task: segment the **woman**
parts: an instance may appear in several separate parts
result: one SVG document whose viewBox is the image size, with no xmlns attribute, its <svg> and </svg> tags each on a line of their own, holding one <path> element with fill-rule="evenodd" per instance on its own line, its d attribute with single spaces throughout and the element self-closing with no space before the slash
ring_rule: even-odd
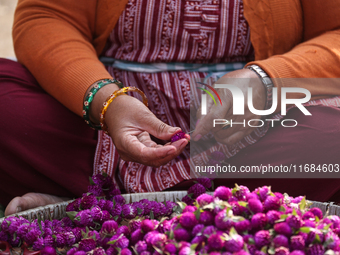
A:
<svg viewBox="0 0 340 255">
<path fill-rule="evenodd" d="M 1 140 L 2 202 L 31 191 L 51 194 L 60 197 L 78 196 L 85 190 L 88 176 L 95 172 L 106 170 L 128 192 L 142 192 L 185 187 L 190 179 L 187 140 L 182 139 L 168 146 L 159 140 L 167 141 L 180 129 L 189 132 L 189 80 L 207 77 L 205 72 L 173 69 L 167 65 L 159 73 L 147 73 L 148 63 L 221 63 L 248 62 L 255 58 L 249 65 L 257 64 L 270 77 L 338 77 L 339 50 L 340 44 L 337 15 L 338 7 L 335 0 L 320 4 L 317 0 L 264 1 L 260 2 L 233 0 L 203 1 L 179 1 L 173 0 L 151 1 L 140 0 L 118 1 L 83 1 L 81 6 L 76 2 L 68 0 L 55 1 L 21 0 L 18 5 L 13 32 L 16 54 L 19 61 L 28 68 L 29 72 L 17 63 L 2 62 L 2 117 L 6 122 Z M 279 126 L 267 130 L 239 130 L 231 128 L 219 133 L 222 149 L 229 157 L 228 162 L 240 166 L 246 157 L 248 164 L 257 164 L 264 161 L 275 164 L 280 163 L 284 151 L 286 163 L 297 154 L 295 149 L 309 150 L 303 159 L 316 155 L 321 159 L 327 154 L 333 160 L 336 153 L 331 153 L 338 143 L 336 138 L 327 143 L 330 151 L 310 146 L 315 133 L 297 129 L 283 132 Z M 85 113 L 87 120 L 99 125 L 102 104 L 111 93 L 118 90 L 117 82 L 105 80 L 113 78 L 120 80 L 124 86 L 138 87 L 146 94 L 152 113 L 138 100 L 131 96 L 121 95 L 115 98 L 109 106 L 102 124 L 106 125 L 110 135 L 90 130 L 76 114 L 83 117 L 83 106 L 97 81 L 110 83 L 97 91 L 90 106 Z M 308 194 L 311 199 L 326 200 L 337 196 L 338 186 L 335 180 L 327 181 L 328 188 L 316 193 L 313 185 L 317 182 L 305 180 L 307 186 L 302 189 L 297 187 L 298 180 L 290 182 L 291 188 L 281 181 L 265 180 L 239 180 L 238 182 L 254 187 L 264 183 L 275 184 L 273 189 L 286 191 L 294 195 L 298 193 Z M 339 110 L 334 107 L 323 107 L 330 102 L 317 101 L 312 114 L 318 118 L 305 119 L 294 109 L 288 113 L 299 119 L 300 126 L 311 130 L 312 125 L 327 125 L 327 132 L 319 136 L 320 140 L 338 131 L 334 123 L 324 122 L 339 115 Z M 31 193 L 14 199 L 7 208 L 6 214 L 59 200 L 59 198 Z M 340 86 L 329 86 L 322 89 L 315 87 L 307 87 L 314 99 L 340 95 Z M 123 70 L 118 66 L 104 68 L 97 56 L 127 61 L 130 66 L 139 63 L 134 71 Z M 268 93 L 262 83 L 256 83 L 254 91 L 259 109 L 265 107 Z M 249 68 L 228 73 L 225 77 L 248 78 L 258 79 L 258 74 Z M 198 141 L 208 130 L 203 122 L 199 122 L 193 136 Z M 283 144 L 292 135 L 296 144 Z M 273 141 L 282 142 L 283 146 L 271 148 Z M 280 87 L 286 84 L 273 84 Z M 322 118 L 322 122 L 314 120 Z"/>
</svg>

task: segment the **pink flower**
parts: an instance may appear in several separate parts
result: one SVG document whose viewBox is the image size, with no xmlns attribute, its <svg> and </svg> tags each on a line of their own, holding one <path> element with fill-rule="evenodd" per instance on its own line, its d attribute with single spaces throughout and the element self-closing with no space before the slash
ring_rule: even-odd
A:
<svg viewBox="0 0 340 255">
<path fill-rule="evenodd" d="M 187 229 L 191 229 L 197 224 L 197 220 L 195 214 L 191 212 L 185 212 L 187 213 L 183 213 L 179 221 L 181 225 L 182 226 Z"/>
<path fill-rule="evenodd" d="M 292 230 L 289 225 L 285 222 L 279 222 L 281 223 L 277 223 L 274 225 L 274 229 L 276 233 L 284 235 L 290 237 L 292 234 L 293 233 Z"/>
<path fill-rule="evenodd" d="M 203 193 L 205 194 L 202 194 L 196 198 L 196 200 L 199 205 L 199 206 L 203 207 L 205 205 L 212 203 L 214 201 L 214 197 L 210 195 Z"/>
<path fill-rule="evenodd" d="M 226 241 L 225 246 L 226 250 L 232 253 L 239 252 L 243 247 L 244 243 L 243 238 L 239 235 L 233 235 L 232 238 Z"/>
<path fill-rule="evenodd" d="M 263 210 L 263 206 L 260 200 L 256 199 L 249 199 L 248 202 L 249 209 L 254 213 L 256 214 L 257 213 L 261 213 Z"/>
<path fill-rule="evenodd" d="M 208 238 L 207 243 L 209 248 L 213 250 L 221 250 L 224 245 L 224 241 L 221 238 L 219 234 L 213 234 Z M 242 242 L 243 240 L 241 236 Z"/>
<path fill-rule="evenodd" d="M 231 198 L 232 194 L 231 190 L 229 188 L 222 186 L 221 186 L 217 188 L 216 189 L 214 193 L 214 197 L 218 198 L 222 200 L 227 201 Z"/>
<path fill-rule="evenodd" d="M 269 231 L 265 230 L 260 230 L 255 234 L 254 239 L 256 247 L 260 249 L 264 246 L 268 245 L 270 242 L 271 237 L 270 236 Z"/>
<path fill-rule="evenodd" d="M 192 198 L 195 199 L 200 195 L 206 192 L 206 190 L 204 186 L 198 183 L 195 184 L 188 189 L 188 193 L 189 195 L 192 194 Z"/>
</svg>

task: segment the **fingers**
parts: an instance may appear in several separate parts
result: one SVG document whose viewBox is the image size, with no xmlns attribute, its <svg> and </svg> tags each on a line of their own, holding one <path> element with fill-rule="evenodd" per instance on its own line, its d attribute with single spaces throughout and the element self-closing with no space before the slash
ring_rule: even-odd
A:
<svg viewBox="0 0 340 255">
<path fill-rule="evenodd" d="M 140 163 L 149 166 L 158 167 L 167 163 L 171 160 L 177 157 L 185 148 L 188 143 L 187 139 L 182 139 L 173 143 L 169 145 L 164 146 L 158 145 L 148 147 L 140 141 L 134 136 L 131 136 L 126 142 L 124 146 L 119 148 L 130 148 L 127 152 L 127 150 L 117 148 L 122 159 L 126 161 L 132 161 Z M 146 140 L 144 140 L 147 144 L 151 144 Z"/>
</svg>

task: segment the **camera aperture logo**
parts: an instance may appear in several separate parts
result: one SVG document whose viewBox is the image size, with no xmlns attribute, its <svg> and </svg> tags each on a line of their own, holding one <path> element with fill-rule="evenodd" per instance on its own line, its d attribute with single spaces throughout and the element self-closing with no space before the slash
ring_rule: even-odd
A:
<svg viewBox="0 0 340 255">
<path fill-rule="evenodd" d="M 217 89 L 228 89 L 232 95 L 233 101 L 233 115 L 244 115 L 245 109 L 245 97 L 242 90 L 237 86 L 230 84 L 215 84 L 215 88 L 207 84 L 200 82 L 196 82 L 203 85 L 207 88 L 196 87 L 199 89 L 207 93 L 201 93 L 201 114 L 206 116 L 208 111 L 207 102 L 207 95 L 209 95 L 217 106 L 216 100 L 211 92 L 206 90 L 209 89 L 216 95 L 220 102 L 221 106 L 223 106 L 221 98 L 216 90 Z M 287 105 L 294 105 L 305 115 L 311 116 L 311 113 L 307 110 L 303 104 L 308 102 L 311 98 L 311 93 L 305 88 L 285 87 L 281 89 L 281 115 L 285 116 L 287 112 Z M 240 121 L 236 122 L 231 119 L 230 120 L 224 119 L 213 119 L 213 126 L 230 124 L 230 128 L 234 125 L 240 125 L 252 127 L 260 127 L 264 126 L 265 121 L 270 122 L 273 128 L 275 121 L 281 121 L 281 125 L 284 127 L 295 127 L 299 123 L 294 119 L 284 119 L 280 120 L 276 119 L 263 119 L 252 119 L 247 121 L 244 119 L 241 123 Z M 272 114 L 276 111 L 278 104 L 278 88 L 274 87 L 272 90 L 272 104 L 270 109 L 261 110 L 255 109 L 253 102 L 253 92 L 251 87 L 248 87 L 247 100 L 247 104 L 249 111 L 255 115 L 262 116 L 267 116 Z M 287 93 L 301 93 L 306 96 L 302 98 L 287 98 Z"/>
</svg>

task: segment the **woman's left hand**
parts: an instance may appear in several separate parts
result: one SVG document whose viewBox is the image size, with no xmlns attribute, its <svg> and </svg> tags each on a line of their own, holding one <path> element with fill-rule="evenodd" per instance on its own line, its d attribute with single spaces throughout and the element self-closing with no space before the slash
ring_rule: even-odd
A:
<svg viewBox="0 0 340 255">
<path fill-rule="evenodd" d="M 234 71 L 225 75 L 219 80 L 216 83 L 224 84 L 223 79 L 231 78 L 237 83 L 232 85 L 239 87 L 243 93 L 244 97 L 244 115 L 233 115 L 233 98 L 231 92 L 227 89 L 216 89 L 222 101 L 222 107 L 220 104 L 214 105 L 212 101 L 208 102 L 207 111 L 207 115 L 201 115 L 201 109 L 198 110 L 198 119 L 200 120 L 196 126 L 195 131 L 192 135 L 193 140 L 197 141 L 210 132 L 212 132 L 217 142 L 229 145 L 232 145 L 239 141 L 246 136 L 253 132 L 255 128 L 248 126 L 248 121 L 252 119 L 260 119 L 261 117 L 254 114 L 248 109 L 248 87 L 252 87 L 253 100 L 252 98 L 254 108 L 258 110 L 263 110 L 265 106 L 266 96 L 265 88 L 261 80 L 256 73 L 248 69 L 244 69 L 240 70 Z M 242 124 L 235 124 L 227 129 L 223 130 L 221 125 L 213 126 L 214 119 L 219 119 L 232 120 L 233 123 L 237 122 Z M 251 125 L 257 125 L 256 122 L 252 122 Z M 243 78 L 241 79 L 236 79 L 234 78 Z"/>
</svg>

